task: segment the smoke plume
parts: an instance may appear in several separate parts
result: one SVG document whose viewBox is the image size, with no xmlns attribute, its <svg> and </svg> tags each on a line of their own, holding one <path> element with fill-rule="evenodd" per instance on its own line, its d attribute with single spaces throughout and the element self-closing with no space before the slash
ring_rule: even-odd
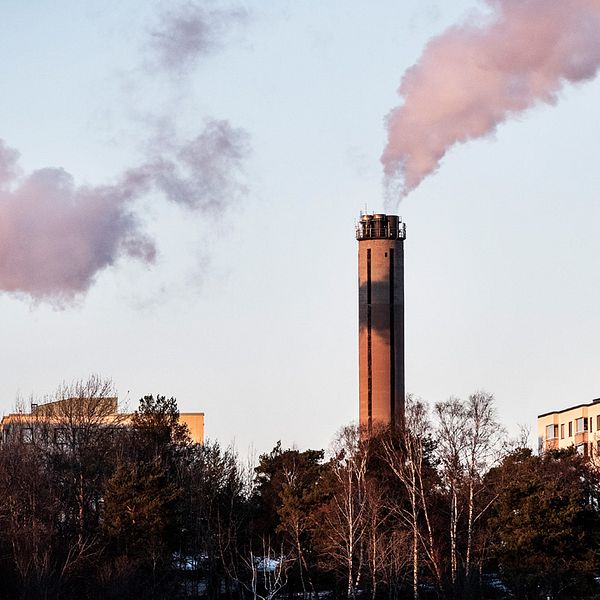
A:
<svg viewBox="0 0 600 600">
<path fill-rule="evenodd" d="M 17 179 L 15 173 L 17 153 L 0 141 L 0 288 L 5 291 L 26 294 L 35 299 L 49 299 L 58 304 L 67 301 L 90 286 L 96 273 L 115 262 L 120 255 L 129 255 L 150 262 L 154 256 L 154 245 L 139 230 L 136 217 L 127 208 L 139 190 L 138 184 L 127 182 L 98 187 L 76 187 L 70 174 L 60 168 L 47 168 L 35 171 L 21 179 Z"/>
<path fill-rule="evenodd" d="M 388 141 L 381 158 L 389 193 L 402 197 L 415 188 L 427 176 L 436 170 L 443 156 L 454 144 L 487 135 L 508 118 L 540 103 L 554 104 L 566 82 L 574 83 L 593 79 L 600 66 L 600 0 L 485 0 L 492 14 L 475 17 L 464 23 L 450 28 L 428 43 L 419 61 L 404 74 L 398 92 L 405 102 L 390 112 L 387 118 Z"/>
<path fill-rule="evenodd" d="M 173 70 L 180 71 L 193 67 L 199 59 L 217 49 L 222 45 L 225 35 L 232 26 L 245 20 L 248 14 L 242 9 L 208 9 L 195 2 L 190 2 L 178 6 L 162 14 L 160 26 L 152 31 L 150 44 L 156 55 L 156 60 L 159 66 L 169 71 Z"/>
<path fill-rule="evenodd" d="M 222 211 L 245 190 L 238 176 L 242 172 L 243 160 L 249 152 L 249 135 L 242 129 L 232 127 L 227 120 L 209 120 L 201 133 L 192 139 L 180 143 L 170 129 L 160 135 L 159 154 L 152 154 L 149 162 L 136 170 L 141 174 L 145 173 L 169 200 L 186 206 L 192 209 L 217 213 Z"/>
<path fill-rule="evenodd" d="M 101 271 L 123 258 L 132 258 L 152 264 L 156 253 L 155 241 L 142 230 L 139 198 L 152 191 L 189 210 L 219 214 L 245 190 L 241 180 L 243 165 L 249 146 L 248 136 L 244 130 L 232 127 L 227 120 L 207 119 L 202 130 L 193 138 L 182 140 L 176 134 L 175 120 L 170 114 L 154 119 L 155 132 L 139 164 L 121 173 L 110 184 L 95 186 L 76 184 L 74 178 L 62 168 L 44 168 L 24 175 L 18 165 L 19 153 L 0 140 L 0 291 L 63 307 L 85 294 Z M 245 20 L 246 12 L 241 9 L 207 9 L 194 2 L 177 3 L 161 15 L 159 25 L 152 31 L 147 45 L 155 65 L 168 72 L 182 73 L 192 67 L 202 57 L 221 47 L 230 27 Z M 147 130 L 143 139 L 150 137 Z"/>
<path fill-rule="evenodd" d="M 242 188 L 237 179 L 247 147 L 246 132 L 233 128 L 225 121 L 208 121 L 203 131 L 194 139 L 180 143 L 175 139 L 166 140 L 160 158 L 151 156 L 140 165 L 125 172 L 112 184 L 100 186 L 77 186 L 69 173 L 59 168 L 44 168 L 20 178 L 18 164 L 18 152 L 0 140 L 0 290 L 28 296 L 34 300 L 48 301 L 58 306 L 65 305 L 89 289 L 98 273 L 122 257 L 131 257 L 149 263 L 155 259 L 155 244 L 141 229 L 134 200 L 152 190 L 161 192 L 170 200 L 193 210 L 208 211 L 221 211 L 234 199 Z"/>
</svg>

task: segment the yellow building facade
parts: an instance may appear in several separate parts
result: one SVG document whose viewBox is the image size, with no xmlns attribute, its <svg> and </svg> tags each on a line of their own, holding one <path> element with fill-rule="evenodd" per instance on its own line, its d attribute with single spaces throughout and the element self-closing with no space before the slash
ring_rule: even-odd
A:
<svg viewBox="0 0 600 600">
<path fill-rule="evenodd" d="M 16 412 L 3 416 L 0 422 L 0 442 L 15 442 L 32 443 L 43 438 L 45 443 L 63 444 L 66 437 L 74 432 L 97 427 L 108 429 L 126 428 L 131 426 L 133 414 L 118 412 L 118 402 L 116 397 L 106 397 L 84 398 L 68 398 L 43 404 L 32 404 L 30 412 Z M 199 412 L 179 413 L 179 422 L 187 427 L 192 443 L 204 443 L 204 412 Z"/>
<path fill-rule="evenodd" d="M 537 419 L 538 441 L 538 447 L 540 452 L 553 449 L 575 447 L 578 452 L 591 458 L 600 457 L 600 397 L 587 404 L 581 404 L 558 411 L 550 412 L 539 415 Z"/>
</svg>

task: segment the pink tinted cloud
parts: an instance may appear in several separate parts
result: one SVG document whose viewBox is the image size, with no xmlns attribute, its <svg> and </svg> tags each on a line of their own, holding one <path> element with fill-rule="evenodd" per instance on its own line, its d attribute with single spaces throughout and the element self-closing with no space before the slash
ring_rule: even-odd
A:
<svg viewBox="0 0 600 600">
<path fill-rule="evenodd" d="M 22 179 L 7 178 L 0 192 L 0 289 L 6 292 L 28 295 L 35 300 L 46 300 L 58 305 L 67 303 L 88 289 L 98 273 L 125 254 L 150 263 L 154 257 L 154 245 L 139 229 L 135 214 L 130 209 L 131 202 L 143 188 L 123 182 L 105 186 L 76 186 L 71 175 L 59 168 L 45 168 L 33 172 Z M 5 153 L 0 153 L 0 173 L 5 172 L 7 166 Z"/>
<path fill-rule="evenodd" d="M 565 82 L 575 83 L 593 79 L 600 68 L 600 0 L 486 0 L 492 14 L 451 27 L 428 43 L 419 61 L 404 74 L 398 92 L 405 102 L 388 113 L 387 120 L 388 141 L 381 158 L 389 193 L 402 197 L 419 185 L 422 180 L 436 170 L 445 153 L 455 144 L 487 135 L 509 118 L 539 103 L 555 104 Z"/>
<path fill-rule="evenodd" d="M 160 192 L 168 199 L 192 210 L 220 212 L 244 189 L 238 179 L 247 147 L 246 135 L 242 130 L 234 129 L 225 121 L 208 121 L 200 134 L 191 140 L 183 142 L 170 140 L 160 158 L 150 157 L 138 166 L 123 173 L 113 184 L 98 186 L 77 186 L 72 176 L 61 168 L 44 168 L 19 178 L 18 152 L 0 141 L 0 291 L 27 296 L 36 301 L 45 301 L 60 307 L 68 304 L 88 290 L 99 273 L 124 256 L 151 263 L 155 256 L 155 243 L 141 230 L 135 200 L 152 190 Z"/>
</svg>

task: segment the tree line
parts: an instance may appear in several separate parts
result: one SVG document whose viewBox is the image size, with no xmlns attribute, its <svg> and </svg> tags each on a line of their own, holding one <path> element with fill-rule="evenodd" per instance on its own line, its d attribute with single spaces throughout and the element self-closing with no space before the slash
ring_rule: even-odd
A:
<svg viewBox="0 0 600 600">
<path fill-rule="evenodd" d="M 600 525 L 599 477 L 594 465 L 571 449 L 535 455 L 523 441 L 509 443 L 496 415 L 493 397 L 483 391 L 463 399 L 453 398 L 430 407 L 417 398 L 407 398 L 404 428 L 365 432 L 354 426 L 342 429 L 329 451 L 284 449 L 279 442 L 254 465 L 246 465 L 233 450 L 212 442 L 193 444 L 179 418 L 176 400 L 162 396 L 144 396 L 127 425 L 107 410 L 104 398 L 110 395 L 110 385 L 95 378 L 60 393 L 68 401 L 50 405 L 26 435 L 6 436 L 0 448 L 0 598 L 59 599 L 196 598 L 243 600 L 301 599 L 504 598 L 595 598 L 600 594 L 597 581 Z"/>
</svg>

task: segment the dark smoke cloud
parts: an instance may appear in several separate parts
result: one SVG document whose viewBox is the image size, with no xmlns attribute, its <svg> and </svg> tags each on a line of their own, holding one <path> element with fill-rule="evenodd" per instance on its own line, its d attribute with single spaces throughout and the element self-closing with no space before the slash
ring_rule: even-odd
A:
<svg viewBox="0 0 600 600">
<path fill-rule="evenodd" d="M 160 158 L 152 156 L 140 165 L 125 172 L 114 184 L 101 186 L 77 186 L 69 173 L 59 168 L 44 168 L 22 177 L 18 176 L 18 152 L 0 140 L 0 289 L 6 292 L 25 295 L 36 301 L 47 301 L 63 307 L 88 290 L 98 273 L 122 257 L 131 257 L 150 264 L 155 258 L 155 244 L 140 228 L 134 200 L 153 189 L 162 192 L 168 199 L 193 210 L 220 212 L 244 189 L 239 180 L 243 159 L 247 151 L 246 134 L 241 130 L 233 128 L 225 121 L 208 121 L 202 133 L 193 139 L 182 143 L 170 140 Z"/>
<path fill-rule="evenodd" d="M 387 118 L 388 142 L 381 158 L 389 191 L 397 197 L 402 197 L 419 185 L 422 180 L 436 170 L 441 159 L 453 145 L 492 133 L 501 122 L 539 103 L 555 104 L 565 82 L 576 83 L 594 78 L 600 67 L 600 0 L 486 0 L 492 15 L 454 26 L 429 42 L 418 62 L 405 73 L 398 91 L 404 103 L 391 111 Z"/>
<path fill-rule="evenodd" d="M 157 65 L 169 71 L 180 71 L 193 67 L 200 58 L 220 48 L 226 35 L 232 27 L 244 21 L 247 17 L 246 11 L 242 9 L 209 9 L 196 2 L 188 2 L 163 13 L 160 20 L 160 26 L 152 30 L 150 45 L 155 54 Z"/>
</svg>

